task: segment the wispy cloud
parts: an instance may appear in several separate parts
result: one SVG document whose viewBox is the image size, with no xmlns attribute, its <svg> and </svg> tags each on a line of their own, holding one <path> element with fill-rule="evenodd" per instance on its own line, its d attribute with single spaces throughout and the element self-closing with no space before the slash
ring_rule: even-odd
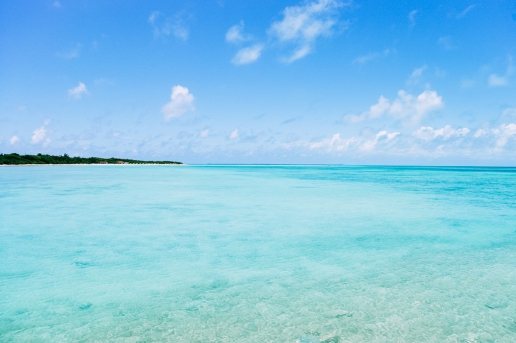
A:
<svg viewBox="0 0 516 343">
<path fill-rule="evenodd" d="M 78 43 L 77 43 L 72 46 L 72 47 L 68 49 L 57 53 L 57 56 L 64 59 L 72 59 L 77 58 L 81 55 L 80 54 L 82 48 L 82 44 Z"/>
<path fill-rule="evenodd" d="M 247 64 L 254 62 L 261 56 L 261 53 L 264 47 L 262 44 L 255 44 L 255 45 L 245 48 L 240 49 L 234 57 L 231 62 L 236 65 L 240 65 Z"/>
<path fill-rule="evenodd" d="M 399 90 L 397 99 L 391 102 L 383 96 L 380 96 L 378 103 L 371 106 L 368 111 L 366 111 L 359 115 L 349 115 L 345 117 L 345 120 L 350 123 L 355 123 L 367 120 L 371 120 L 381 118 L 384 114 L 388 114 L 397 119 L 409 119 L 411 123 L 416 123 L 422 119 L 425 115 L 442 107 L 444 104 L 441 97 L 434 91 L 426 90 L 416 97 L 403 90 Z"/>
<path fill-rule="evenodd" d="M 464 89 L 469 88 L 471 88 L 475 86 L 476 82 L 474 79 L 466 77 L 463 77 L 461 80 L 460 87 Z"/>
<path fill-rule="evenodd" d="M 68 90 L 68 94 L 73 97 L 77 99 L 80 99 L 82 96 L 83 95 L 88 93 L 87 89 L 84 83 L 80 82 L 79 82 L 78 86 L 75 87 Z"/>
<path fill-rule="evenodd" d="M 177 38 L 184 41 L 188 40 L 189 36 L 189 29 L 187 25 L 187 21 L 184 17 L 183 13 L 179 13 L 172 17 L 164 18 L 163 17 L 160 11 L 153 11 L 149 16 L 148 20 L 153 28 L 153 33 L 155 38 L 164 37 L 171 35 L 171 34 Z"/>
<path fill-rule="evenodd" d="M 506 108 L 502 113 L 502 117 L 516 117 L 516 108 Z"/>
<path fill-rule="evenodd" d="M 460 19 L 466 16 L 468 12 L 469 12 L 473 9 L 479 5 L 477 4 L 473 4 L 469 6 L 468 7 L 458 14 L 456 16 L 457 19 Z"/>
<path fill-rule="evenodd" d="M 204 129 L 206 130 L 202 130 L 199 135 L 199 137 L 203 138 L 208 137 L 210 130 L 208 129 Z"/>
<path fill-rule="evenodd" d="M 506 86 L 508 85 L 508 77 L 504 75 L 505 76 L 501 76 L 497 74 L 493 73 L 494 74 L 489 75 L 488 81 L 488 85 L 491 87 L 495 87 Z"/>
<path fill-rule="evenodd" d="M 56 8 L 61 8 L 62 6 L 60 2 L 58 1 L 54 1 L 53 6 Z"/>
<path fill-rule="evenodd" d="M 447 125 L 439 129 L 435 129 L 431 127 L 422 127 L 412 134 L 417 138 L 428 141 L 440 138 L 447 140 L 453 137 L 458 137 L 462 136 L 463 137 L 467 135 L 471 130 L 467 128 L 463 128 L 455 129 L 450 126 L 451 125 Z"/>
<path fill-rule="evenodd" d="M 509 55 L 507 58 L 508 60 L 508 64 L 505 75 L 499 75 L 495 73 L 489 75 L 488 80 L 488 84 L 490 87 L 494 87 L 507 86 L 509 83 L 509 79 L 514 73 L 514 67 L 512 63 L 512 56 Z"/>
<path fill-rule="evenodd" d="M 295 117 L 287 119 L 282 122 L 281 121 L 281 125 L 283 125 L 291 123 L 296 121 L 299 120 L 299 117 Z"/>
<path fill-rule="evenodd" d="M 184 87 L 180 85 L 175 85 L 177 86 L 172 87 L 171 99 L 172 100 L 162 107 L 162 112 L 164 117 L 167 121 L 180 116 L 189 111 L 194 111 L 194 106 L 193 104 L 194 100 L 194 96 L 189 92 L 188 88 Z"/>
<path fill-rule="evenodd" d="M 283 59 L 289 63 L 304 57 L 313 51 L 316 40 L 322 36 L 328 36 L 333 33 L 333 29 L 338 22 L 338 8 L 344 6 L 343 2 L 336 0 L 316 0 L 318 1 L 309 2 L 302 5 L 287 7 L 283 12 L 283 19 L 272 24 L 269 30 L 269 35 L 282 43 L 290 43 L 296 46 L 291 54 Z"/>
<path fill-rule="evenodd" d="M 360 63 L 362 64 L 379 58 L 388 56 L 391 52 L 389 49 L 386 49 L 381 52 L 370 53 L 365 55 L 360 56 L 354 59 L 353 62 L 354 63 Z"/>
<path fill-rule="evenodd" d="M 415 68 L 409 77 L 406 82 L 409 85 L 413 85 L 418 84 L 424 72 L 427 68 L 427 66 L 426 64 L 418 68 Z"/>
<path fill-rule="evenodd" d="M 243 33 L 244 26 L 244 22 L 242 20 L 240 23 L 231 27 L 227 32 L 225 38 L 227 43 L 236 43 L 234 44 L 240 43 L 251 40 L 253 36 L 246 34 Z"/>
<path fill-rule="evenodd" d="M 308 146 L 310 150 L 323 149 L 329 151 L 342 151 L 348 149 L 350 145 L 356 141 L 356 138 L 353 137 L 348 139 L 342 139 L 339 133 L 335 133 L 331 138 L 327 138 L 317 141 L 308 143 Z"/>
<path fill-rule="evenodd" d="M 233 140 L 234 139 L 238 138 L 239 136 L 239 131 L 238 129 L 234 129 L 236 130 L 232 131 L 229 137 L 229 139 Z"/>
<path fill-rule="evenodd" d="M 416 24 L 416 19 L 415 21 L 416 15 L 421 11 L 417 10 L 412 10 L 408 15 L 408 17 L 410 25 L 411 28 L 415 26 Z"/>
<path fill-rule="evenodd" d="M 451 37 L 449 36 L 443 36 L 445 37 L 440 37 L 437 42 L 437 44 L 441 46 L 446 50 L 450 50 L 455 48 L 455 46 Z"/>
</svg>

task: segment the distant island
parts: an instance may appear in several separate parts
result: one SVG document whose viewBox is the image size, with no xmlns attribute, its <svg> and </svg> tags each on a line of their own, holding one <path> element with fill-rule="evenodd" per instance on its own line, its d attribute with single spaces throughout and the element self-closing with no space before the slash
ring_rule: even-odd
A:
<svg viewBox="0 0 516 343">
<path fill-rule="evenodd" d="M 9 154 L 0 154 L 0 165 L 35 165 L 58 164 L 182 164 L 184 163 L 173 161 L 146 161 L 129 159 L 117 158 L 81 157 L 71 157 L 67 154 L 60 156 L 49 155 L 45 154 L 29 155 L 20 155 L 16 153 Z"/>
</svg>

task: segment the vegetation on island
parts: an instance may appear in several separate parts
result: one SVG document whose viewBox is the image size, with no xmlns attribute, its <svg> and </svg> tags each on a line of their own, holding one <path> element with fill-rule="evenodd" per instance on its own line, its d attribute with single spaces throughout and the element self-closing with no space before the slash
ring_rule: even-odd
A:
<svg viewBox="0 0 516 343">
<path fill-rule="evenodd" d="M 49 155 L 45 154 L 29 155 L 20 155 L 16 153 L 9 154 L 0 154 L 0 165 L 20 165 L 33 164 L 37 165 L 50 164 L 182 164 L 181 162 L 171 161 L 147 161 L 128 159 L 117 158 L 81 157 L 71 157 L 67 154 L 60 156 Z"/>
</svg>

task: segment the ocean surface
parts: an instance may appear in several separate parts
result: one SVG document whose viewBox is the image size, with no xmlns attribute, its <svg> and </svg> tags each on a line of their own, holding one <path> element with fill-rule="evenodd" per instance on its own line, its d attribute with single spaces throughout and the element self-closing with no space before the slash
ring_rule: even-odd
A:
<svg viewBox="0 0 516 343">
<path fill-rule="evenodd" d="M 335 166 L 128 166 L 68 166 L 0 167 L 0 342 L 273 342 L 277 343 L 398 342 L 516 342 L 516 168 L 363 167 Z"/>
</svg>

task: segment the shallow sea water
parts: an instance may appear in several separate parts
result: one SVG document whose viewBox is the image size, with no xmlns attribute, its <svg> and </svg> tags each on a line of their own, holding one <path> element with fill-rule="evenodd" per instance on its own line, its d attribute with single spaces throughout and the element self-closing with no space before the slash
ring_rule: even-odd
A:
<svg viewBox="0 0 516 343">
<path fill-rule="evenodd" d="M 376 342 L 516 342 L 516 168 L 430 168 L 402 167 L 290 166 L 43 166 L 39 167 L 0 167 L 0 342 L 297 342 L 301 343 Z"/>
</svg>

